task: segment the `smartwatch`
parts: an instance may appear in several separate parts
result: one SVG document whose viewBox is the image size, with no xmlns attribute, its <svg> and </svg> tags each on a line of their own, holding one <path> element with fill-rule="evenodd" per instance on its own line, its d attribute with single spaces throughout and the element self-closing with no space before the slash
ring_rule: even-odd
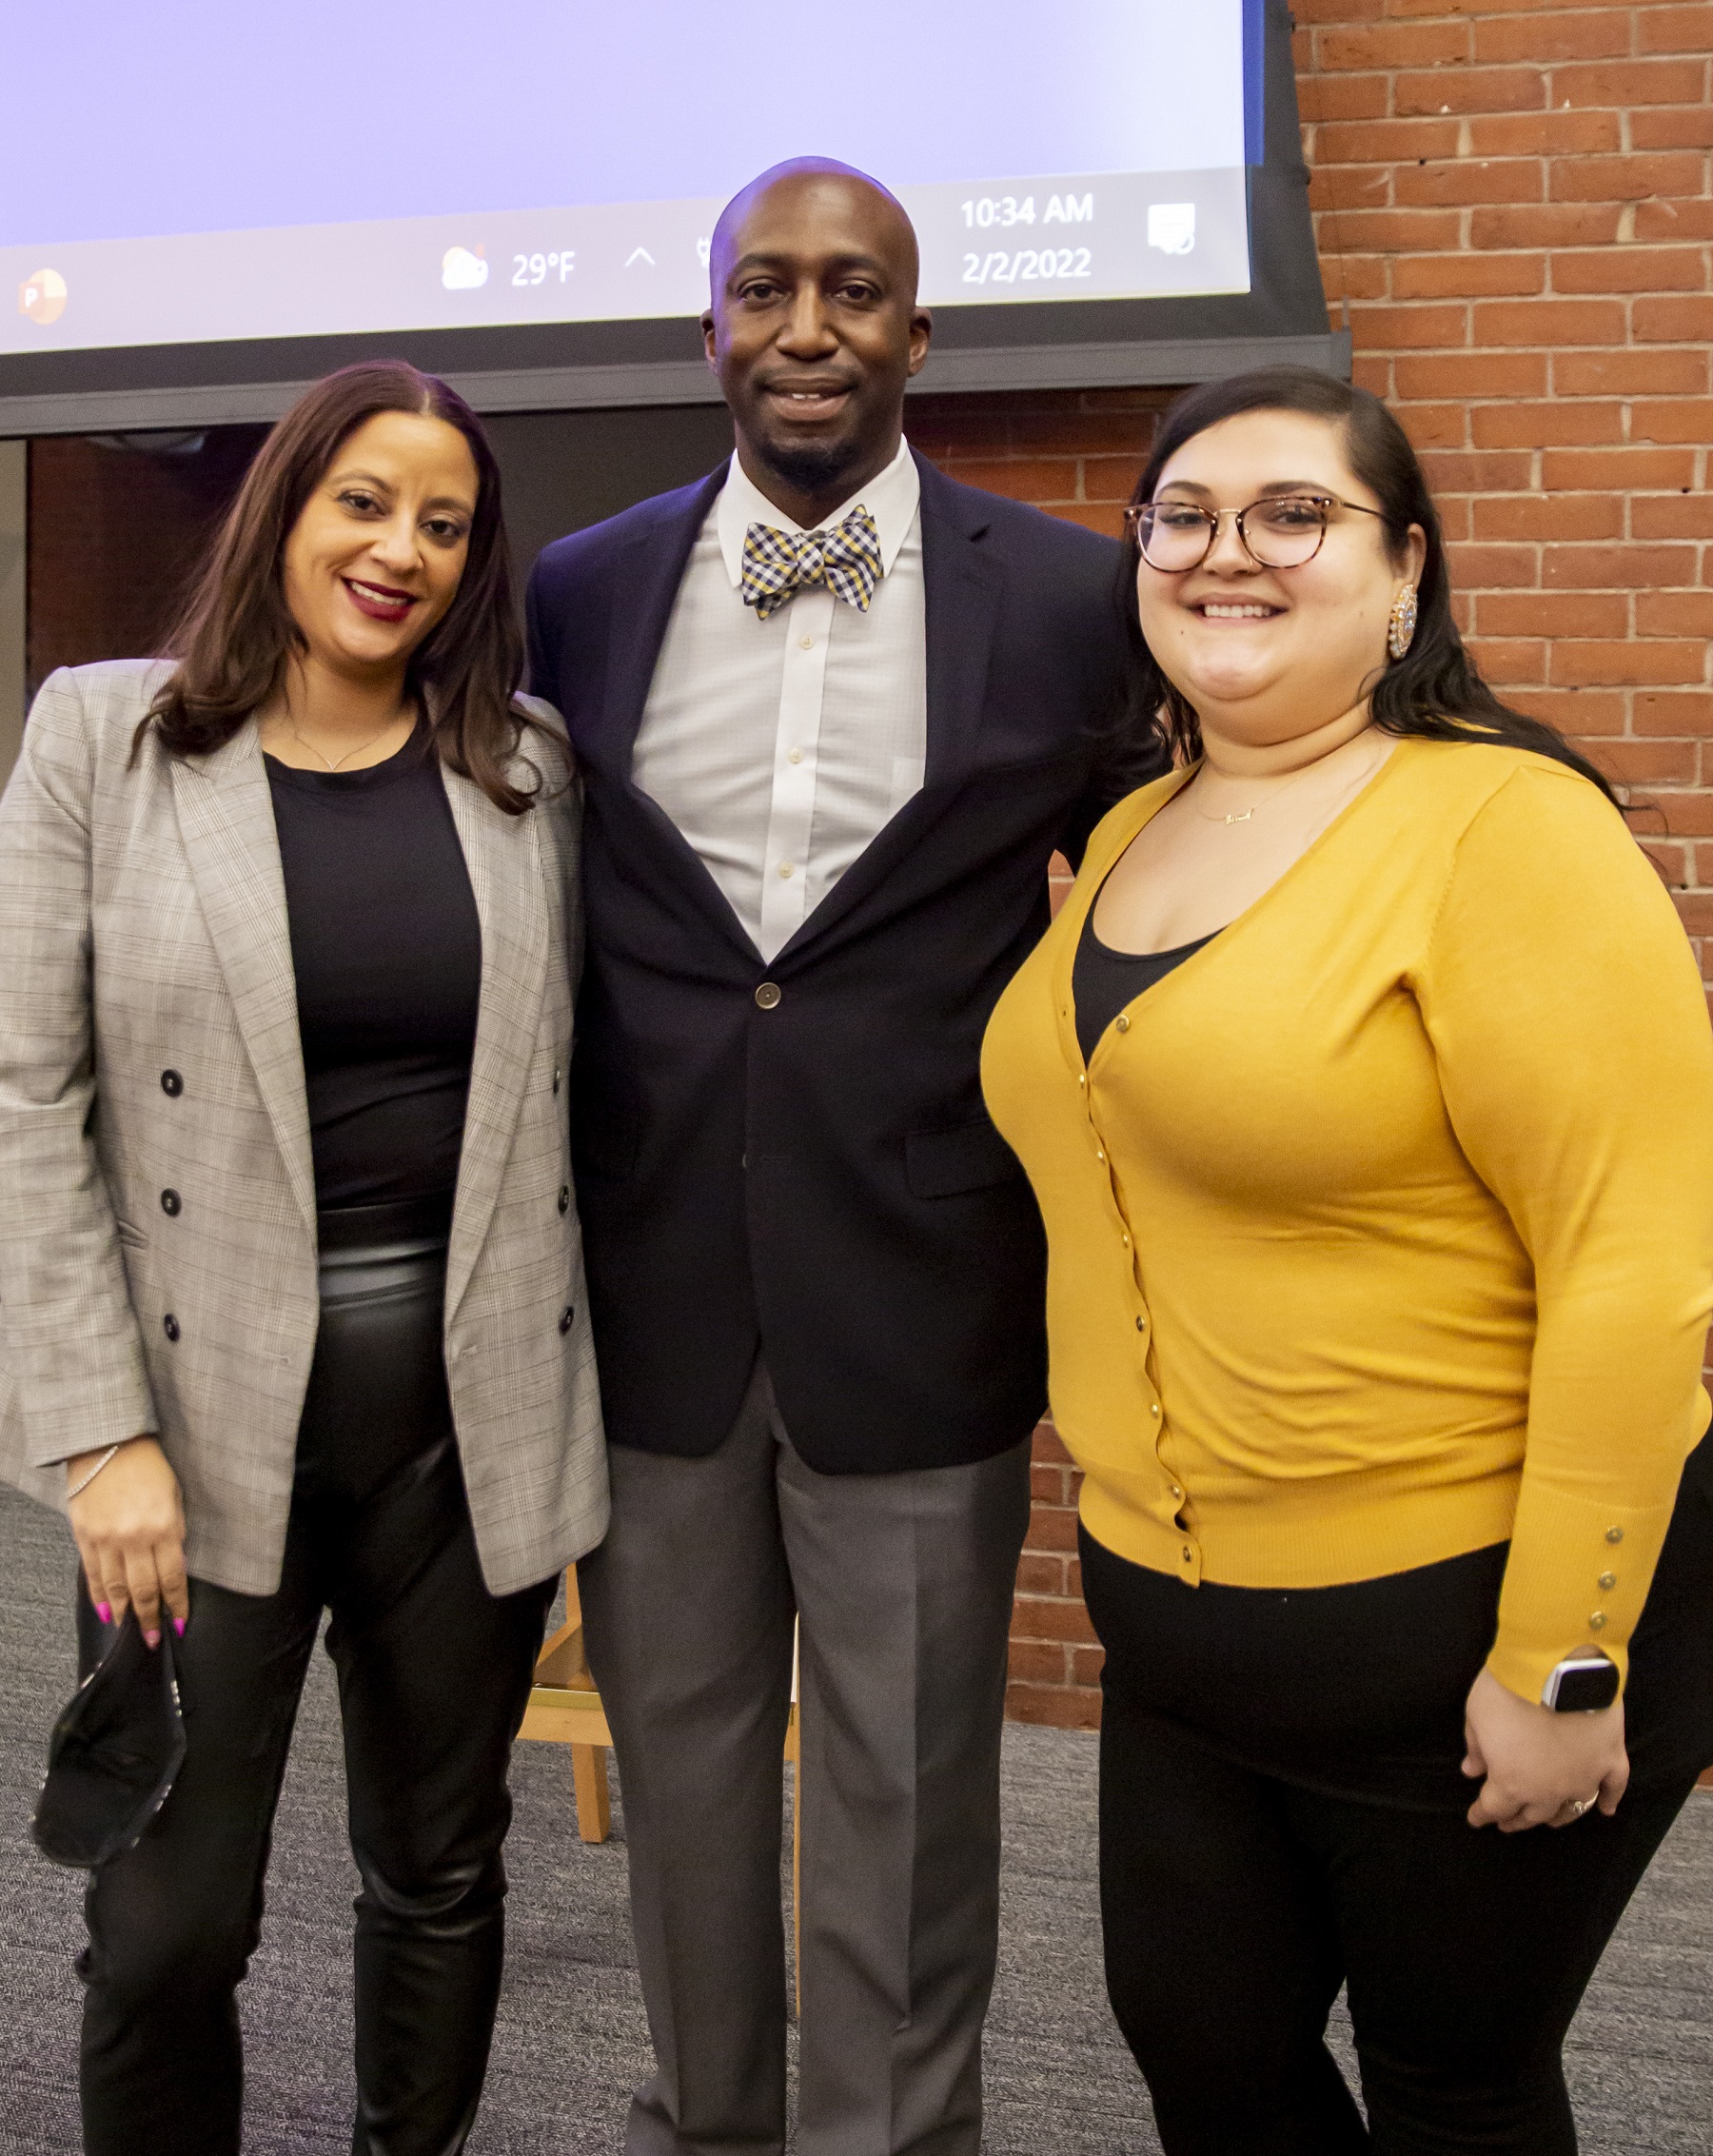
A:
<svg viewBox="0 0 1713 2156">
<path fill-rule="evenodd" d="M 1597 1711 L 1612 1705 L 1619 1695 L 1620 1684 L 1618 1667 L 1604 1654 L 1585 1652 L 1560 1661 L 1547 1676 L 1541 1701 L 1548 1709 L 1558 1712 Z"/>
</svg>

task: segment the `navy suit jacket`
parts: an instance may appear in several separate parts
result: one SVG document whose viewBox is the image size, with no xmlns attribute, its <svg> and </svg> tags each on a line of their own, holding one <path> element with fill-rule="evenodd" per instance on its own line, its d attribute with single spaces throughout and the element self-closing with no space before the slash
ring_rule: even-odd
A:
<svg viewBox="0 0 1713 2156">
<path fill-rule="evenodd" d="M 726 469 L 548 546 L 535 565 L 528 595 L 532 688 L 563 712 L 585 783 L 584 882 L 587 941 L 571 1087 L 572 1137 L 607 1432 L 614 1442 L 679 1455 L 705 1455 L 729 1429 L 761 1349 L 792 1442 L 812 1468 L 830 1473 L 885 1472 L 976 1461 L 1020 1442 L 1045 1408 L 1044 1242 L 1031 1189 L 982 1107 L 977 1057 L 993 1004 L 1048 922 L 1047 867 L 1055 846 L 1075 856 L 1104 808 L 1159 768 L 1151 747 L 1126 754 L 1116 729 L 1125 652 L 1113 542 L 947 479 L 920 459 L 928 686 L 925 781 L 768 964 L 763 962 L 719 888 L 671 821 L 631 780 L 632 750 L 683 569 Z"/>
</svg>

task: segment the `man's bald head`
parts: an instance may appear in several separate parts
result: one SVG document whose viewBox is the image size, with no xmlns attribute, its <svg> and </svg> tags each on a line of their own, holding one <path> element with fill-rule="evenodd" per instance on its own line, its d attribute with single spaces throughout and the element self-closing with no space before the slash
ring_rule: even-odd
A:
<svg viewBox="0 0 1713 2156">
<path fill-rule="evenodd" d="M 871 176 L 837 160 L 811 156 L 783 161 L 751 180 L 728 202 L 717 221 L 711 245 L 710 275 L 713 297 L 717 305 L 720 283 L 733 257 L 742 247 L 745 224 L 754 211 L 782 210 L 787 216 L 830 206 L 835 200 L 860 206 L 876 238 L 887 230 L 897 250 L 897 262 L 913 304 L 919 277 L 919 252 L 916 234 L 908 215 L 892 192 Z"/>
<path fill-rule="evenodd" d="M 932 325 L 916 302 L 919 259 L 915 231 L 896 198 L 868 176 L 830 158 L 801 158 L 775 167 L 745 186 L 720 214 L 710 250 L 711 307 L 703 318 L 704 344 L 735 419 L 740 463 L 753 481 L 790 515 L 810 526 L 885 467 L 898 449 L 905 385 L 925 361 Z"/>
</svg>

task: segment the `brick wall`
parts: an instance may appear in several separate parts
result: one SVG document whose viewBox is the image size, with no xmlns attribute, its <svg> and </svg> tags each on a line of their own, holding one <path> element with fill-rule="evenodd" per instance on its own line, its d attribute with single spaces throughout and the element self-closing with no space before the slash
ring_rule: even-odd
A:
<svg viewBox="0 0 1713 2156">
<path fill-rule="evenodd" d="M 1713 336 L 1713 5 L 1516 5 L 1513 0 L 1295 0 L 1300 102 L 1324 276 L 1335 319 L 1348 301 L 1358 379 L 1388 399 L 1425 454 L 1447 529 L 1462 622 L 1488 676 L 1510 700 L 1575 735 L 1629 795 L 1633 823 L 1672 888 L 1704 971 L 1713 976 L 1713 502 L 1708 490 Z M 1156 399 L 1102 395 L 934 402 L 911 431 L 952 472 L 1112 532 L 1142 456 Z M 1015 1608 L 1011 1711 L 1020 1718 L 1093 1727 L 1099 1658 L 1080 1608 L 1074 1553 L 1075 1477 L 1050 1429 L 1036 1434 L 1035 1511 Z"/>
</svg>

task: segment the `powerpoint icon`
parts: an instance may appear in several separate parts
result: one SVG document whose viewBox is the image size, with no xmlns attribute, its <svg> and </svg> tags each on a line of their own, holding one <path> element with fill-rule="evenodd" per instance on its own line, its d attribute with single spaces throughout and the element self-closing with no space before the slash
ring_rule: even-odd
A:
<svg viewBox="0 0 1713 2156">
<path fill-rule="evenodd" d="M 50 325 L 64 312 L 68 297 L 68 287 L 63 277 L 49 267 L 33 272 L 19 287 L 19 307 L 21 312 L 39 325 Z"/>
</svg>

